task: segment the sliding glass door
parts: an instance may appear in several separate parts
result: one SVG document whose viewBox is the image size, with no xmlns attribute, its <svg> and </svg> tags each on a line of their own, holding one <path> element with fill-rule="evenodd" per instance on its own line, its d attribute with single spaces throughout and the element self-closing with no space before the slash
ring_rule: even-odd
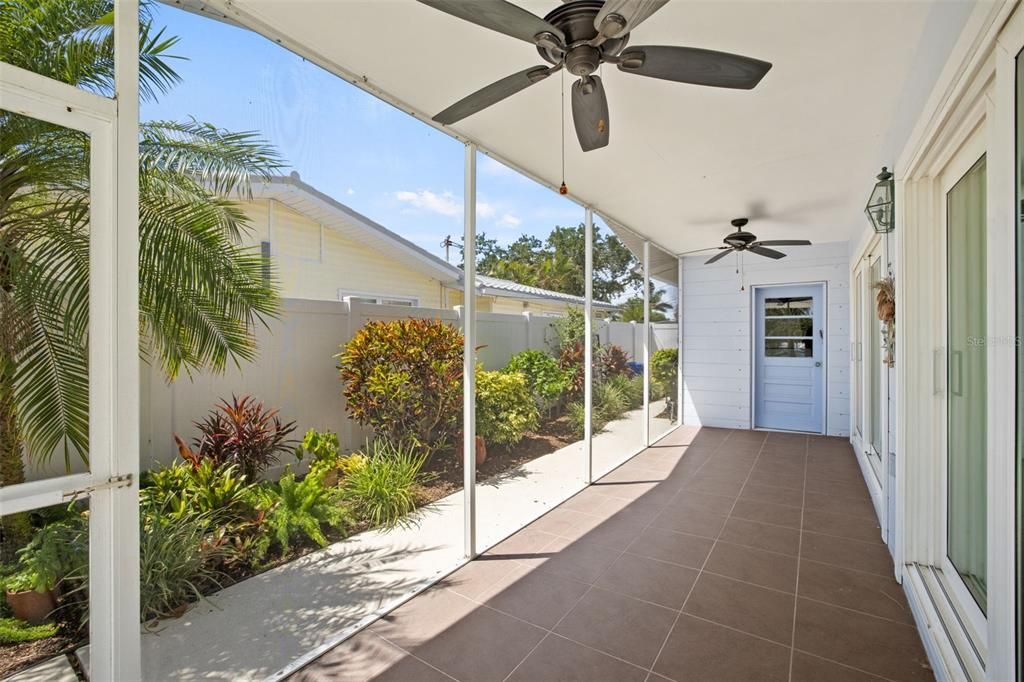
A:
<svg viewBox="0 0 1024 682">
<path fill-rule="evenodd" d="M 948 392 L 947 415 L 947 555 L 949 562 L 982 612 L 986 612 L 987 494 L 986 480 L 987 435 L 986 266 L 986 157 L 981 156 L 946 193 L 947 243 L 947 380 Z"/>
</svg>

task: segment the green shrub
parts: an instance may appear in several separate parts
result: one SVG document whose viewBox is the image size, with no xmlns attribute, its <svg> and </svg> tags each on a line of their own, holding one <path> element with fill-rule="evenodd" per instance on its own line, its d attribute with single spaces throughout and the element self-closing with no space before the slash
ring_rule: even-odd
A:
<svg viewBox="0 0 1024 682">
<path fill-rule="evenodd" d="M 353 466 L 349 467 L 341 484 L 344 499 L 351 505 L 356 516 L 374 526 L 393 527 L 403 524 L 406 517 L 416 508 L 416 493 L 421 469 L 428 455 L 408 445 L 393 445 L 382 440 L 378 440 L 368 445 L 366 454 L 352 455 Z"/>
<path fill-rule="evenodd" d="M 651 357 L 650 366 L 651 364 L 652 398 L 659 399 L 675 392 L 678 369 L 678 350 L 674 348 L 665 348 L 655 351 Z"/>
<path fill-rule="evenodd" d="M 311 456 L 311 462 L 336 459 L 340 453 L 340 445 L 338 435 L 329 430 L 320 432 L 310 428 L 306 433 L 300 445 L 294 449 L 297 460 L 302 461 L 307 453 Z"/>
<path fill-rule="evenodd" d="M 204 419 L 193 423 L 202 435 L 194 440 L 194 450 L 185 445 L 182 439 L 175 436 L 181 455 L 191 463 L 196 464 L 202 459 L 210 459 L 216 464 L 236 464 L 249 481 L 256 481 L 260 474 L 279 459 L 279 454 L 291 450 L 288 436 L 295 428 L 295 422 L 282 423 L 275 409 L 266 410 L 261 402 L 249 396 L 238 398 L 233 396 L 230 403 L 223 399 Z"/>
<path fill-rule="evenodd" d="M 605 382 L 593 386 L 593 411 L 596 416 L 596 421 L 607 423 L 620 417 L 630 406 L 628 389 L 619 382 Z"/>
<path fill-rule="evenodd" d="M 567 373 L 561 369 L 557 360 L 546 353 L 538 350 L 526 350 L 512 356 L 506 366 L 502 371 L 508 373 L 519 373 L 524 376 L 528 387 L 539 409 L 548 410 L 556 405 L 568 388 L 570 379 Z"/>
<path fill-rule="evenodd" d="M 0 618 L 0 646 L 30 642 L 55 636 L 58 629 L 57 625 L 50 623 L 33 626 L 12 617 Z"/>
<path fill-rule="evenodd" d="M 536 429 L 539 424 L 538 412 L 523 374 L 481 370 L 478 366 L 476 373 L 476 433 L 488 442 L 509 446 L 517 444 L 527 432 Z"/>
<path fill-rule="evenodd" d="M 188 516 L 208 515 L 218 522 L 229 523 L 251 514 L 252 508 L 250 501 L 254 484 L 248 482 L 245 476 L 240 474 L 236 464 L 216 464 L 210 459 L 202 459 L 194 465 L 182 462 L 148 473 L 149 484 L 140 490 L 140 503 L 153 509 L 161 509 L 165 513 L 180 518 Z"/>
<path fill-rule="evenodd" d="M 552 326 L 555 337 L 551 345 L 553 350 L 559 355 L 566 348 L 578 344 L 583 345 L 585 334 L 585 315 L 582 308 L 570 306 L 565 315 L 554 319 Z"/>
<path fill-rule="evenodd" d="M 615 375 L 606 379 L 598 385 L 603 385 L 615 390 L 621 396 L 625 398 L 625 406 L 623 411 L 628 410 L 634 410 L 642 407 L 644 398 L 643 393 L 643 380 L 642 376 Z M 621 415 L 616 415 L 615 418 Z"/>
<path fill-rule="evenodd" d="M 574 402 L 567 405 L 566 410 L 566 416 L 572 428 L 572 432 L 577 439 L 583 438 L 585 434 L 586 415 L 583 403 L 578 402 Z M 593 427 L 593 433 L 598 433 L 606 424 L 595 419 Z"/>
<path fill-rule="evenodd" d="M 256 556 L 262 558 L 272 545 L 276 545 L 284 555 L 289 552 L 293 541 L 304 537 L 320 546 L 327 545 L 327 539 L 323 532 L 324 528 L 339 528 L 349 521 L 348 511 L 341 505 L 341 490 L 324 485 L 325 469 L 313 468 L 302 481 L 297 481 L 295 475 L 288 470 L 276 484 L 261 486 L 257 492 L 257 507 L 266 512 L 264 523 L 265 534 L 253 547 Z"/>
<path fill-rule="evenodd" d="M 53 589 L 66 578 L 88 564 L 88 523 L 85 516 L 77 516 L 70 519 L 49 524 L 38 530 L 27 545 L 18 551 L 17 573 L 4 579 L 5 588 L 14 591 L 30 589 L 41 592 Z"/>
<path fill-rule="evenodd" d="M 408 320 L 368 321 L 341 350 L 339 370 L 344 384 L 344 394 L 351 417 L 361 424 L 370 426 L 377 435 L 393 443 L 408 443 L 425 450 L 428 454 L 449 445 L 458 431 L 461 418 L 463 337 L 459 330 L 439 320 Z"/>
</svg>

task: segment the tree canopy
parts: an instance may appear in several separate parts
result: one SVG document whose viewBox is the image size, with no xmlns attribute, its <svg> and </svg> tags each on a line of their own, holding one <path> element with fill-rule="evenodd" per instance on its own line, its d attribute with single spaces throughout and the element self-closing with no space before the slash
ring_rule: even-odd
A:
<svg viewBox="0 0 1024 682">
<path fill-rule="evenodd" d="M 545 240 L 531 235 L 523 235 L 507 246 L 503 246 L 482 232 L 476 236 L 476 252 L 477 272 L 487 275 L 582 297 L 585 292 L 585 225 L 574 226 L 555 226 Z M 600 228 L 595 225 L 593 269 L 593 295 L 595 300 L 610 301 L 642 288 L 642 277 L 639 273 L 639 262 L 615 234 L 603 234 Z"/>
</svg>

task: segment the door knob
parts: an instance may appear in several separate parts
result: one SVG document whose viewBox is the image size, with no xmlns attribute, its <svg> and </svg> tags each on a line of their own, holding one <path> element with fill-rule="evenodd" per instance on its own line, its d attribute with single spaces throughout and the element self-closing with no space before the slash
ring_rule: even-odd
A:
<svg viewBox="0 0 1024 682">
<path fill-rule="evenodd" d="M 820 361 L 816 361 L 818 362 L 815 362 L 815 367 L 821 367 L 822 363 Z"/>
</svg>

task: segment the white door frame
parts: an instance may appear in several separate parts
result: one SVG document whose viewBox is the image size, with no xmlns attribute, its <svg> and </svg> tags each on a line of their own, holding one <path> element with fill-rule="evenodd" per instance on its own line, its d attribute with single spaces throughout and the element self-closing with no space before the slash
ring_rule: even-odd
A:
<svg viewBox="0 0 1024 682">
<path fill-rule="evenodd" d="M 0 490 L 0 500 L 4 514 L 62 503 L 74 490 L 89 497 L 89 594 L 90 678 L 98 680 L 135 680 L 141 677 L 140 646 L 138 495 L 139 410 L 138 301 L 138 0 L 117 0 L 114 20 L 116 99 L 105 98 L 8 64 L 0 64 L 0 106 L 9 111 L 86 133 L 90 138 L 89 424 L 90 472 L 11 486 Z"/>
<path fill-rule="evenodd" d="M 888 274 L 891 257 L 883 247 L 883 236 L 869 232 L 851 261 L 850 272 L 851 302 L 851 376 L 856 385 L 857 400 L 851 403 L 851 423 L 850 438 L 860 465 L 881 527 L 882 539 L 888 539 L 887 531 L 891 522 L 887 500 L 890 478 L 895 472 L 891 471 L 889 453 L 892 449 L 890 430 L 888 369 L 883 362 L 877 378 L 879 385 L 881 443 L 882 449 L 876 462 L 870 460 L 871 405 L 867 382 L 871 370 L 865 350 L 867 344 L 879 341 L 870 337 L 870 319 L 877 315 L 870 274 L 871 263 L 876 255 L 880 257 L 883 276 Z M 856 290 L 858 273 L 861 278 L 860 289 Z M 859 423 L 863 427 L 857 432 Z"/>
<path fill-rule="evenodd" d="M 940 182 L 941 171 L 982 125 L 988 167 L 987 272 L 988 337 L 1012 339 L 1015 334 L 1015 170 L 1014 165 L 1015 57 L 1024 46 L 1024 12 L 1015 0 L 977 6 L 914 136 L 897 165 L 897 359 L 898 479 L 896 560 L 898 574 L 902 579 L 939 678 L 1013 680 L 1015 673 L 1014 492 L 1016 352 L 1013 344 L 989 343 L 987 439 L 988 469 L 988 613 L 979 633 L 968 634 L 976 625 L 958 609 L 942 567 L 945 558 L 946 384 L 945 333 L 945 199 Z"/>
<path fill-rule="evenodd" d="M 820 286 L 822 291 L 821 318 L 822 366 L 820 391 L 822 406 L 821 430 L 817 432 L 798 432 L 802 433 L 817 433 L 825 436 L 828 431 L 828 327 L 828 288 L 827 281 L 790 282 L 750 285 L 750 378 L 749 423 L 752 430 L 765 431 L 779 431 L 775 429 L 756 426 L 757 374 L 757 323 L 758 317 L 757 302 L 757 290 L 768 288 L 810 286 Z"/>
</svg>

